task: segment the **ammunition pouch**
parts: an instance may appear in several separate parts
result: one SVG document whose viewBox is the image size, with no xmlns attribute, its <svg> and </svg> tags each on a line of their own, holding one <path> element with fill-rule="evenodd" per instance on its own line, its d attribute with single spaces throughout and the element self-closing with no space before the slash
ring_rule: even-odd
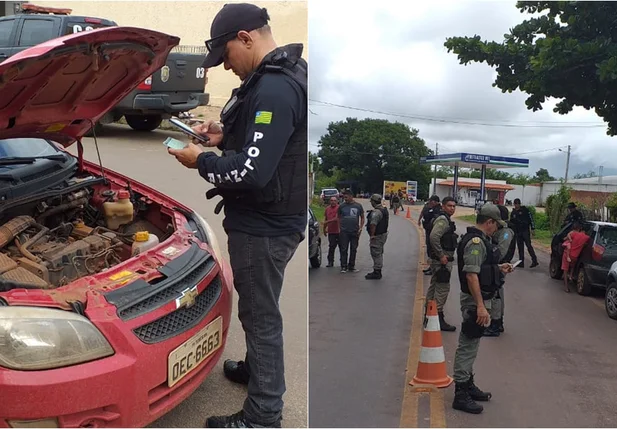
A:
<svg viewBox="0 0 617 429">
<path fill-rule="evenodd" d="M 466 310 L 467 316 L 461 325 L 461 330 L 468 338 L 473 339 L 481 338 L 484 335 L 485 327 L 477 324 L 477 309 L 475 308 L 472 310 Z"/>
<path fill-rule="evenodd" d="M 436 282 L 439 283 L 450 283 L 451 273 L 444 265 L 440 265 L 442 266 L 437 270 L 435 274 Z"/>
</svg>

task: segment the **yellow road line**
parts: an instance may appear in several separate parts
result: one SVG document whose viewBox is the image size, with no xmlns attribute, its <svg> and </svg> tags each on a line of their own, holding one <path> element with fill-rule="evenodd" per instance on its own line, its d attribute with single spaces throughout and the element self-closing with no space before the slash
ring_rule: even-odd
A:
<svg viewBox="0 0 617 429">
<path fill-rule="evenodd" d="M 444 391 L 441 389 L 434 389 L 430 396 L 430 428 L 447 428 L 445 414 Z"/>
<path fill-rule="evenodd" d="M 417 367 L 421 345 L 423 326 L 422 320 L 424 311 L 424 274 L 421 269 L 424 264 L 426 249 L 420 228 L 413 219 L 408 219 L 414 226 L 418 232 L 419 248 L 420 252 L 418 260 L 415 296 L 410 339 L 410 345 L 408 355 L 407 368 L 400 423 L 400 427 L 418 427 L 418 417 L 419 395 L 428 390 L 420 388 L 416 389 L 408 384 L 415 374 Z M 430 421 L 431 427 L 446 427 L 444 398 L 443 393 L 437 389 L 429 389 L 430 399 Z"/>
</svg>

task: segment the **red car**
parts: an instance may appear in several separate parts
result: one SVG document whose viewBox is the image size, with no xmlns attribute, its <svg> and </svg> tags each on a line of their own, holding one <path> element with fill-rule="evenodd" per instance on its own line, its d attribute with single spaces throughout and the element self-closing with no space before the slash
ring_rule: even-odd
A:
<svg viewBox="0 0 617 429">
<path fill-rule="evenodd" d="M 55 39 L 21 52 L 0 65 L 0 427 L 142 427 L 166 413 L 195 391 L 216 365 L 225 347 L 232 306 L 232 275 L 210 227 L 197 213 L 159 192 L 129 178 L 84 160 L 80 139 L 98 119 L 141 82 L 165 64 L 169 51 L 180 42 L 177 37 L 138 28 L 112 27 Z M 63 150 L 74 142 L 78 146 L 77 157 Z"/>
</svg>

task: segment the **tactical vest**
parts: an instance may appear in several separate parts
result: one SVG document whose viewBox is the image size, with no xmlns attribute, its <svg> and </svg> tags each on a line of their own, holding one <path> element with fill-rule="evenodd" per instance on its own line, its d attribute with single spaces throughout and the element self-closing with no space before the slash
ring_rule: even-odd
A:
<svg viewBox="0 0 617 429">
<path fill-rule="evenodd" d="M 439 205 L 433 208 L 428 210 L 425 217 L 423 217 L 423 227 L 425 228 L 426 232 L 430 234 L 431 228 L 432 230 L 433 220 L 441 214 L 441 206 Z"/>
<path fill-rule="evenodd" d="M 380 222 L 376 226 L 375 235 L 380 235 L 385 233 L 388 231 L 389 223 L 389 216 L 387 208 L 374 209 L 382 211 L 382 218 Z M 370 224 L 371 220 L 374 210 L 369 213 L 367 217 L 367 223 L 366 227 L 368 232 L 370 233 Z"/>
<path fill-rule="evenodd" d="M 429 231 L 432 231 L 433 226 L 437 219 L 441 216 L 445 216 L 449 224 L 449 229 L 441 236 L 440 242 L 442 249 L 449 252 L 453 252 L 456 250 L 458 241 L 458 234 L 455 233 L 456 229 L 455 221 L 454 223 L 449 216 L 445 212 L 441 212 L 436 215 L 432 219 Z M 431 254 L 433 259 L 438 259 L 438 255 L 436 255 L 431 246 Z"/>
<path fill-rule="evenodd" d="M 466 273 L 463 272 L 464 264 L 464 250 L 469 241 L 476 237 L 480 238 L 483 242 L 486 248 L 486 258 L 481 265 L 481 271 L 478 275 L 482 296 L 484 300 L 491 299 L 502 284 L 502 274 L 498 265 L 500 263 L 501 257 L 498 246 L 488 239 L 485 236 L 480 230 L 474 227 L 468 227 L 467 232 L 463 237 L 457 248 L 457 257 L 458 271 L 461 287 L 461 291 L 471 295 L 466 277 Z"/>
<path fill-rule="evenodd" d="M 270 181 L 263 189 L 247 190 L 233 190 L 217 189 L 227 207 L 248 208 L 267 215 L 290 215 L 306 213 L 307 203 L 307 195 L 306 178 L 308 174 L 307 167 L 307 116 L 291 136 L 277 168 Z M 254 117 L 254 112 L 249 112 L 248 105 L 244 102 L 252 95 L 259 80 L 265 73 L 277 73 L 289 76 L 305 95 L 307 95 L 307 63 L 301 58 L 294 63 L 287 58 L 287 53 L 279 49 L 270 58 L 266 57 L 260 66 L 232 93 L 232 97 L 222 111 L 221 118 L 224 133 L 222 149 L 225 156 L 231 156 L 242 152 L 245 144 L 245 127 Z"/>
</svg>

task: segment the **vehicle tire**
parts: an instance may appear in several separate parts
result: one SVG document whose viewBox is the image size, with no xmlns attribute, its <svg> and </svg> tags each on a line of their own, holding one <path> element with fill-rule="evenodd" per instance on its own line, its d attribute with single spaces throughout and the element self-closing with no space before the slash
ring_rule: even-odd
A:
<svg viewBox="0 0 617 429">
<path fill-rule="evenodd" d="M 90 128 L 84 135 L 87 137 L 94 137 L 94 135 L 95 133 L 98 137 L 100 135 L 103 130 L 103 124 L 99 122 L 96 122 L 94 128 Z M 94 129 L 94 133 L 93 132 Z"/>
<path fill-rule="evenodd" d="M 311 258 L 310 259 L 310 263 L 312 268 L 318 268 L 321 266 L 322 258 L 321 239 L 319 239 L 317 248 L 318 246 L 317 254 Z"/>
<path fill-rule="evenodd" d="M 584 266 L 580 265 L 577 276 L 577 291 L 579 295 L 588 296 L 592 292 L 592 287 L 586 274 Z"/>
<path fill-rule="evenodd" d="M 133 129 L 137 131 L 152 131 L 158 128 L 162 122 L 162 116 L 158 115 L 124 115 L 128 125 Z"/>
<path fill-rule="evenodd" d="M 563 271 L 560 266 L 558 262 L 556 261 L 554 257 L 551 256 L 549 267 L 549 274 L 552 279 L 562 280 L 563 276 Z"/>
<path fill-rule="evenodd" d="M 617 282 L 612 281 L 607 287 L 605 298 L 605 306 L 608 317 L 617 320 Z"/>
</svg>

